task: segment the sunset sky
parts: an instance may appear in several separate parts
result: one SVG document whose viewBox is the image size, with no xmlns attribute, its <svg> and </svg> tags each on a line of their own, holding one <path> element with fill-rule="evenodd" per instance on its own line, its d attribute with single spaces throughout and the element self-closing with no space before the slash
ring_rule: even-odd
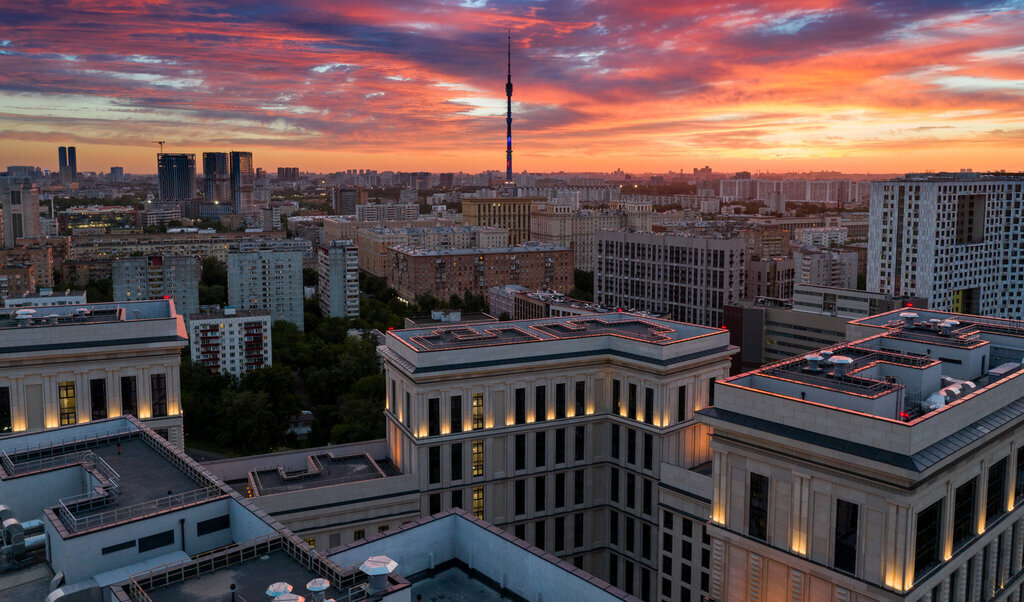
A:
<svg viewBox="0 0 1024 602">
<path fill-rule="evenodd" d="M 0 0 L 0 166 L 28 164 L 57 169 L 57 145 L 77 145 L 79 170 L 107 171 L 114 164 L 136 173 L 155 173 L 156 140 L 166 140 L 166 152 L 252 150 L 256 165 L 269 169 L 292 165 L 315 172 L 355 168 L 442 171 L 504 170 L 505 31 L 511 27 L 513 51 L 515 171 L 687 170 L 707 164 L 718 170 L 822 170 L 891 172 L 958 168 L 1024 170 L 1024 0 L 993 2 L 910 1 L 866 3 L 814 1 L 764 2 L 614 2 L 370 1 L 231 2 L 79 0 L 66 3 Z"/>
</svg>

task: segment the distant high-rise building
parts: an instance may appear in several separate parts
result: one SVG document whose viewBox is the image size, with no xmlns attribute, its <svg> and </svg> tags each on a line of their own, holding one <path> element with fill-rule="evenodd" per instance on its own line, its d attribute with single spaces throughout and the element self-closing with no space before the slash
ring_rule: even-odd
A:
<svg viewBox="0 0 1024 602">
<path fill-rule="evenodd" d="M 1017 175 L 965 173 L 911 174 L 899 179 L 872 183 L 866 289 L 895 295 L 926 297 L 932 309 L 1014 319 L 1024 319 L 1024 231 L 1022 202 L 1024 198 L 1024 177 Z"/>
<path fill-rule="evenodd" d="M 294 182 L 298 181 L 299 173 L 299 167 L 280 167 L 276 170 L 278 174 L 277 178 L 279 182 Z"/>
<path fill-rule="evenodd" d="M 187 201 L 192 200 L 196 195 L 196 173 L 195 154 L 186 154 L 158 153 L 158 174 L 159 200 L 164 203 Z"/>
<path fill-rule="evenodd" d="M 228 265 L 229 303 L 240 311 L 255 310 L 266 310 L 270 312 L 272 321 L 283 320 L 291 322 L 301 329 L 304 323 L 303 304 L 302 255 L 301 251 L 281 251 L 260 250 L 228 254 Z"/>
<path fill-rule="evenodd" d="M 199 257 L 195 256 L 153 255 L 121 257 L 114 260 L 112 266 L 113 293 L 114 301 L 130 301 L 160 299 L 168 297 L 173 299 L 176 312 L 186 318 L 198 310 Z"/>
<path fill-rule="evenodd" d="M 5 248 L 12 248 L 18 238 L 37 238 L 41 236 L 39 206 L 39 189 L 26 178 L 21 178 L 4 173 L 0 175 L 0 211 L 2 211 L 3 231 L 3 242 Z"/>
<path fill-rule="evenodd" d="M 336 214 L 343 215 L 356 215 L 356 206 L 368 204 L 368 191 L 362 189 L 350 188 L 331 188 L 331 199 L 332 209 Z"/>
<path fill-rule="evenodd" d="M 439 184 L 441 188 L 454 188 L 454 173 L 441 173 L 439 177 Z"/>
<path fill-rule="evenodd" d="M 231 193 L 233 212 L 237 214 L 251 214 L 254 210 L 254 196 L 255 174 L 251 152 L 232 151 L 229 156 L 231 189 Z"/>
<path fill-rule="evenodd" d="M 72 146 L 70 147 L 62 147 L 58 148 L 59 156 L 59 165 L 61 180 L 63 185 L 71 184 L 77 180 L 77 165 L 76 148 Z"/>
<path fill-rule="evenodd" d="M 333 317 L 359 317 L 359 309 L 358 250 L 352 240 L 335 240 L 318 247 L 318 278 L 317 294 L 322 315 Z"/>
<path fill-rule="evenodd" d="M 188 323 L 192 361 L 205 367 L 212 373 L 227 373 L 237 376 L 272 364 L 271 316 L 268 311 L 254 310 L 238 312 L 233 306 L 185 316 Z"/>
<path fill-rule="evenodd" d="M 228 157 L 228 153 L 222 152 L 203 152 L 204 195 L 207 202 L 222 204 L 229 204 L 231 200 L 231 182 Z"/>
<path fill-rule="evenodd" d="M 110 168 L 110 179 L 111 183 L 123 183 L 125 180 L 125 176 L 124 167 L 114 166 Z"/>
</svg>

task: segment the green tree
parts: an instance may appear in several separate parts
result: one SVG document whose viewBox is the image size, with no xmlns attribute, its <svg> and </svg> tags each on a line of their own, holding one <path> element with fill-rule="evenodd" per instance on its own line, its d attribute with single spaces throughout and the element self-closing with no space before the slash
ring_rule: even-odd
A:
<svg viewBox="0 0 1024 602">
<path fill-rule="evenodd" d="M 202 273 L 198 289 L 200 305 L 227 305 L 227 293 L 228 281 L 226 264 L 215 257 L 209 256 L 202 260 Z"/>
<path fill-rule="evenodd" d="M 85 288 L 88 301 L 93 303 L 100 302 L 109 302 L 113 301 L 113 287 L 111 278 L 106 278 L 97 280 L 90 280 L 87 284 Z"/>
</svg>

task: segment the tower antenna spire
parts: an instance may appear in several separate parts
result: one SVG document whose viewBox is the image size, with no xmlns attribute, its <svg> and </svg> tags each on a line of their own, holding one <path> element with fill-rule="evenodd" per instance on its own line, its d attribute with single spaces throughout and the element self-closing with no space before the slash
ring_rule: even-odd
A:
<svg viewBox="0 0 1024 602">
<path fill-rule="evenodd" d="M 507 101 L 507 115 L 506 119 L 507 127 L 506 171 L 505 185 L 509 186 L 513 185 L 512 168 L 512 109 L 511 102 L 512 100 L 513 86 L 511 78 L 511 34 L 509 28 L 508 33 L 508 65 L 506 89 Z"/>
</svg>

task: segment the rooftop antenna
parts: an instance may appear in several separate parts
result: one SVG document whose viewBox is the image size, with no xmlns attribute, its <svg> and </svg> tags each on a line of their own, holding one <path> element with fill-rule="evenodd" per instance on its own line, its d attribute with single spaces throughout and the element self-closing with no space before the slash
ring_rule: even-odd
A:
<svg viewBox="0 0 1024 602">
<path fill-rule="evenodd" d="M 154 141 L 154 143 L 157 143 L 160 147 L 160 151 L 159 151 L 162 155 L 163 151 L 163 146 L 165 143 L 165 141 Z"/>
<path fill-rule="evenodd" d="M 508 64 L 506 90 L 507 100 L 507 115 L 506 119 L 507 127 L 506 173 L 506 179 L 505 184 L 510 186 L 513 184 L 512 169 L 512 111 L 511 102 L 513 90 L 513 86 L 511 78 L 511 36 L 509 27 L 508 34 Z"/>
</svg>

